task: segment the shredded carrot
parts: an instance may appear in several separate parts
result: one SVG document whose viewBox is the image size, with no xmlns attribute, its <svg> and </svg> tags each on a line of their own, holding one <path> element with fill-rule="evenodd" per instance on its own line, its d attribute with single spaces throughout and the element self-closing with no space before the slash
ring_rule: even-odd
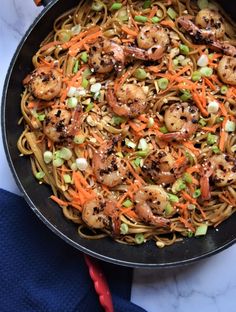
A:
<svg viewBox="0 0 236 312">
<path fill-rule="evenodd" d="M 204 80 L 205 82 L 211 90 L 215 91 L 216 89 L 216 87 L 214 85 L 208 78 L 204 77 Z"/>
<path fill-rule="evenodd" d="M 196 156 L 198 156 L 200 152 L 199 151 L 197 148 L 195 148 L 192 142 L 186 142 L 188 141 L 184 142 L 183 141 L 183 145 L 193 152 Z"/>
<path fill-rule="evenodd" d="M 169 20 L 164 20 L 160 22 L 160 25 L 170 27 L 170 28 L 174 28 L 175 27 L 175 23 L 173 21 Z"/>
<path fill-rule="evenodd" d="M 70 47 L 69 51 L 69 55 L 74 56 L 84 47 L 84 44 L 93 43 L 96 39 L 102 35 L 102 30 L 101 32 L 100 30 L 95 33 L 89 35 L 84 38 Z"/>
<path fill-rule="evenodd" d="M 176 168 L 178 168 L 182 166 L 186 160 L 186 157 L 184 156 L 180 157 L 175 161 L 175 162 L 173 166 Z"/>
<path fill-rule="evenodd" d="M 101 144 L 104 144 L 104 140 L 98 135 L 97 135 L 95 131 L 92 131 L 91 133 L 96 140 Z"/>
<path fill-rule="evenodd" d="M 129 170 L 134 177 L 139 183 L 144 184 L 145 184 L 144 180 L 136 173 L 132 166 L 129 162 L 129 161 L 124 159 L 124 161 L 125 161 L 127 165 Z"/>
<path fill-rule="evenodd" d="M 54 42 L 50 42 L 42 46 L 40 49 L 41 52 L 45 51 L 50 48 L 61 44 L 61 42 L 59 41 L 52 41 Z"/>
<path fill-rule="evenodd" d="M 146 124 L 142 123 L 143 124 L 138 125 L 134 122 L 132 121 L 130 121 L 128 122 L 130 126 L 135 132 L 139 132 L 145 129 L 146 128 Z"/>
<path fill-rule="evenodd" d="M 131 71 L 128 71 L 123 75 L 122 76 L 118 81 L 115 81 L 114 87 L 114 91 L 117 92 L 127 79 L 132 73 Z"/>
<path fill-rule="evenodd" d="M 200 168 L 199 165 L 195 165 L 195 166 L 190 167 L 186 169 L 187 172 L 191 174 L 195 172 L 199 173 L 200 172 Z"/>
<path fill-rule="evenodd" d="M 197 93 L 193 91 L 192 94 L 192 96 L 195 102 L 201 113 L 204 117 L 208 116 L 209 114 L 205 108 L 204 108 L 202 103 L 200 99 L 198 94 Z"/>
<path fill-rule="evenodd" d="M 124 32 L 131 36 L 137 37 L 138 33 L 137 31 L 133 30 L 128 27 L 124 25 L 121 27 Z"/>
<path fill-rule="evenodd" d="M 225 118 L 228 114 L 226 109 L 223 103 L 219 103 L 221 112 L 222 112 L 223 116 L 225 116 Z"/>
<path fill-rule="evenodd" d="M 148 119 L 145 114 L 142 114 L 138 116 L 137 119 L 143 122 L 146 122 L 147 124 L 148 120 Z"/>
<path fill-rule="evenodd" d="M 157 6 L 153 6 L 150 12 L 149 16 L 150 20 L 152 18 L 156 15 L 157 10 Z"/>
<path fill-rule="evenodd" d="M 202 93 L 201 94 L 202 104 L 205 109 L 206 105 L 206 90 L 205 81 L 203 78 L 202 87 Z"/>
<path fill-rule="evenodd" d="M 51 195 L 50 198 L 54 201 L 61 206 L 63 206 L 67 207 L 68 206 L 68 202 L 66 202 L 60 199 L 54 195 Z"/>
<path fill-rule="evenodd" d="M 225 131 L 225 126 L 228 119 L 229 118 L 225 117 L 223 122 L 222 123 L 222 128 L 220 133 L 219 148 L 222 151 L 224 151 L 225 145 L 225 143 L 227 139 L 228 135 Z"/>
<path fill-rule="evenodd" d="M 181 192 L 181 193 L 183 197 L 184 198 L 188 201 L 194 204 L 198 203 L 197 202 L 196 199 L 192 198 L 189 194 L 184 191 Z"/>
<path fill-rule="evenodd" d="M 216 129 L 221 125 L 217 124 L 211 127 L 203 127 L 201 128 L 202 130 L 215 133 Z"/>
<path fill-rule="evenodd" d="M 192 231 L 193 232 L 195 232 L 195 230 L 193 226 L 185 219 L 181 217 L 178 218 L 180 222 L 184 224 L 185 226 L 186 227 Z"/>
</svg>

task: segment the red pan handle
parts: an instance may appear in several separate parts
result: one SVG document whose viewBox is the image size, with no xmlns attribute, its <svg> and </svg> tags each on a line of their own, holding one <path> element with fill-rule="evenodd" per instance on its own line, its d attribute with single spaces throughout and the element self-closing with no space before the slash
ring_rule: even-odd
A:
<svg viewBox="0 0 236 312">
<path fill-rule="evenodd" d="M 37 6 L 41 6 L 42 5 L 41 0 L 34 0 L 34 1 Z"/>
<path fill-rule="evenodd" d="M 97 261 L 86 255 L 84 255 L 86 264 L 87 264 L 89 271 L 90 276 L 94 283 L 94 286 L 97 293 L 99 297 L 100 303 L 104 309 L 105 312 L 114 312 L 114 311 L 111 294 L 105 277 Z"/>
<path fill-rule="evenodd" d="M 51 0 L 34 0 L 34 3 L 38 6 L 42 6 L 40 5 L 45 6 L 47 5 L 47 4 L 51 2 Z"/>
</svg>

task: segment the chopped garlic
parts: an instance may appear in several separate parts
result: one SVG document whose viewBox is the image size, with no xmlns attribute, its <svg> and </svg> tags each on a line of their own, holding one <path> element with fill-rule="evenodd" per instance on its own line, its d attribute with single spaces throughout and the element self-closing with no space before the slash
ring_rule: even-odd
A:
<svg viewBox="0 0 236 312">
<path fill-rule="evenodd" d="M 219 103 L 216 101 L 211 101 L 208 103 L 207 110 L 209 113 L 213 113 L 214 114 L 218 112 L 219 108 Z"/>
<path fill-rule="evenodd" d="M 85 171 L 88 167 L 88 163 L 86 159 L 84 158 L 77 158 L 76 161 L 77 168 L 81 171 Z"/>
</svg>

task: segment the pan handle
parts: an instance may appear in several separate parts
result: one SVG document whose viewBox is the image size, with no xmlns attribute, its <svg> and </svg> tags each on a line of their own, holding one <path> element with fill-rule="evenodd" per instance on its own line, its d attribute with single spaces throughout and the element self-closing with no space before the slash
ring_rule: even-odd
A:
<svg viewBox="0 0 236 312">
<path fill-rule="evenodd" d="M 45 6 L 51 2 L 53 0 L 34 0 L 34 1 L 37 6 L 41 6 L 41 5 Z"/>
</svg>

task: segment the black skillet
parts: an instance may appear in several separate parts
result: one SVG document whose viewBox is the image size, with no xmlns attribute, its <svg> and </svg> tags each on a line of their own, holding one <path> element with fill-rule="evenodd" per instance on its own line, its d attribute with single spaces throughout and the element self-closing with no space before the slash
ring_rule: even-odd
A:
<svg viewBox="0 0 236 312">
<path fill-rule="evenodd" d="M 128 246 L 116 243 L 109 238 L 98 240 L 87 240 L 80 238 L 77 232 L 77 226 L 63 217 L 61 209 L 49 199 L 51 192 L 49 187 L 45 185 L 39 185 L 31 173 L 30 162 L 27 157 L 19 157 L 19 152 L 16 146 L 17 140 L 22 131 L 22 127 L 18 126 L 17 123 L 21 115 L 20 110 L 20 96 L 22 92 L 22 80 L 32 69 L 31 59 L 33 55 L 38 49 L 40 43 L 50 31 L 56 18 L 66 11 L 70 9 L 78 4 L 78 0 L 44 0 L 42 4 L 46 5 L 45 8 L 27 32 L 19 45 L 10 65 L 6 79 L 2 99 L 2 124 L 3 140 L 8 161 L 13 174 L 18 185 L 30 207 L 36 214 L 50 229 L 67 242 L 84 253 L 106 261 L 121 265 L 133 267 L 165 267 L 186 264 L 216 253 L 233 244 L 236 240 L 236 214 L 224 222 L 219 226 L 218 231 L 211 229 L 205 237 L 199 238 L 186 239 L 169 247 L 162 249 L 158 249 L 153 242 L 149 242 L 143 245 L 137 246 Z M 236 19 L 236 8 L 233 1 L 225 1 L 219 0 L 227 11 Z"/>
</svg>

